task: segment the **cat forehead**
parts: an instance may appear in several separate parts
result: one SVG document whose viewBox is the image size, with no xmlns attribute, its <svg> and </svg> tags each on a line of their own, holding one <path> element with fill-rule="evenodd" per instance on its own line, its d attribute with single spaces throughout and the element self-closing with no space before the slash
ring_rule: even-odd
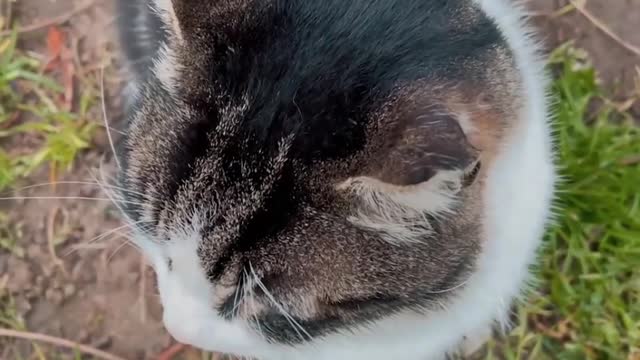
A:
<svg viewBox="0 0 640 360">
<path fill-rule="evenodd" d="M 332 129 L 342 124 L 341 116 L 357 118 L 358 112 L 366 112 L 366 107 L 379 92 L 387 92 L 396 85 L 395 79 L 411 82 L 417 79 L 436 79 L 440 76 L 463 78 L 466 73 L 478 77 L 482 68 L 495 56 L 490 54 L 495 47 L 504 47 L 504 42 L 494 24 L 476 7 L 467 1 L 431 2 L 409 2 L 403 7 L 394 6 L 396 1 L 389 2 L 390 11 L 383 11 L 384 4 L 363 8 L 332 2 L 326 5 L 290 0 L 285 5 L 275 6 L 270 2 L 231 1 L 198 3 L 193 1 L 157 0 L 156 6 L 170 28 L 177 28 L 183 32 L 184 42 L 168 36 L 155 61 L 155 76 L 168 92 L 203 104 L 217 98 L 249 96 L 253 108 L 251 125 L 259 132 L 272 127 L 273 114 L 280 113 L 291 119 L 292 125 L 298 125 L 303 120 L 294 120 L 300 114 L 306 125 L 323 124 Z M 476 19 L 452 34 L 449 24 L 441 21 L 453 15 Z M 414 23 L 424 24 L 424 32 L 434 34 L 428 43 L 412 34 Z M 369 17 L 372 22 L 395 22 L 393 29 L 379 28 L 361 20 Z M 181 15 L 187 23 L 205 22 L 198 26 L 178 25 Z M 181 13 L 190 11 L 202 13 L 194 18 Z M 314 14 L 313 21 L 297 20 L 309 14 Z M 322 131 L 323 126 L 316 126 L 313 131 Z M 402 19 L 405 14 L 414 22 Z M 448 46 L 454 40 L 457 47 Z M 373 43 L 370 38 L 379 39 Z M 237 10 L 222 11 L 229 8 Z"/>
</svg>

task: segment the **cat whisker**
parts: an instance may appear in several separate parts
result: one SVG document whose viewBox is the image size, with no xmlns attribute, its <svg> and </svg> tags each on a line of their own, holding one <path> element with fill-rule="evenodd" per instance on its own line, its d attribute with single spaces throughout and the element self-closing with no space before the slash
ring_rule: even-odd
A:
<svg viewBox="0 0 640 360">
<path fill-rule="evenodd" d="M 132 229 L 140 223 L 143 223 L 143 221 L 138 221 L 140 222 L 130 224 L 126 224 L 115 228 L 105 232 L 93 238 L 86 242 L 81 243 L 83 246 L 90 245 L 94 243 L 105 239 L 117 232 L 126 229 Z M 77 252 L 80 247 L 74 245 L 73 248 L 62 256 L 67 257 L 74 253 Z"/>
<path fill-rule="evenodd" d="M 107 198 L 87 197 L 79 196 L 16 196 L 12 197 L 0 197 L 0 201 L 21 200 L 66 200 L 99 201 L 106 201 L 110 202 L 114 200 Z M 144 204 L 136 202 L 128 201 L 116 201 L 123 204 L 131 204 L 136 205 L 143 206 Z"/>
<path fill-rule="evenodd" d="M 103 191 L 108 196 L 110 200 L 116 207 L 125 220 L 130 223 L 134 222 L 126 212 L 118 201 L 116 201 L 116 195 L 112 191 L 108 191 L 106 188 L 102 187 Z M 99 169 L 101 175 L 104 182 L 105 176 L 104 170 L 103 163 L 101 163 Z M 98 180 L 95 174 L 91 173 L 91 175 L 97 183 L 102 184 Z M 144 206 L 144 204 L 136 204 L 139 206 Z"/>
<path fill-rule="evenodd" d="M 256 313 L 255 294 L 254 288 L 252 285 L 249 289 L 250 293 L 250 304 L 252 316 L 253 320 L 257 327 L 258 333 L 263 339 L 264 337 L 264 332 L 262 329 L 257 312 Z"/>
<path fill-rule="evenodd" d="M 92 244 L 82 243 L 80 244 L 76 244 L 72 245 L 72 249 L 66 253 L 61 257 L 65 258 L 76 252 L 88 250 L 102 250 L 107 249 L 108 245 L 104 243 L 94 243 Z"/>
<path fill-rule="evenodd" d="M 107 264 L 109 264 L 111 260 L 124 246 L 128 245 L 140 252 L 140 248 L 132 240 L 129 233 L 118 232 L 114 232 L 108 236 L 116 235 L 119 237 L 112 237 L 112 239 L 120 238 L 124 241 L 119 245 L 113 253 L 109 256 L 107 260 Z M 74 252 L 77 252 L 81 250 L 105 250 L 109 246 L 105 244 L 85 243 L 73 245 L 73 248 L 70 253 L 64 255 L 67 256 Z"/>
<path fill-rule="evenodd" d="M 141 220 L 137 222 L 131 222 L 127 220 L 127 222 L 131 224 L 131 226 L 129 230 L 128 231 L 129 237 L 131 241 L 136 242 L 135 237 L 137 235 L 146 235 L 150 233 L 153 225 L 149 223 L 145 220 Z"/>
<path fill-rule="evenodd" d="M 133 247 L 134 248 L 138 251 L 140 250 L 137 246 L 133 245 L 132 241 L 130 241 L 128 237 L 123 236 L 124 240 L 122 242 L 107 259 L 107 264 L 110 264 L 111 260 L 126 246 L 128 245 Z"/>
<path fill-rule="evenodd" d="M 98 124 L 98 126 L 100 126 L 106 129 L 107 130 L 114 132 L 122 136 L 125 136 L 126 134 L 126 133 L 116 128 L 110 126 L 108 127 L 103 124 Z"/>
<path fill-rule="evenodd" d="M 248 312 L 246 303 L 249 301 L 250 295 L 250 289 L 253 285 L 249 276 L 246 270 L 247 269 L 243 269 L 243 282 L 245 285 L 242 290 L 243 292 L 242 299 L 241 301 L 246 304 L 242 308 L 243 312 L 242 317 L 245 318 L 247 317 L 247 312 Z"/>
<path fill-rule="evenodd" d="M 98 185 L 105 187 L 105 188 L 110 189 L 117 190 L 123 194 L 127 194 L 134 195 L 147 198 L 151 201 L 155 201 L 156 199 L 157 198 L 151 197 L 147 194 L 140 192 L 124 188 L 124 187 L 113 185 L 106 183 L 98 182 Z"/>
<path fill-rule="evenodd" d="M 129 65 L 137 65 L 144 62 L 147 62 L 153 59 L 153 56 L 142 56 L 138 58 L 133 60 L 128 60 L 127 63 Z"/>
<path fill-rule="evenodd" d="M 234 304 L 233 308 L 231 310 L 229 315 L 233 317 L 234 316 L 236 315 L 236 311 L 240 303 L 239 301 L 239 297 L 240 289 L 242 288 L 244 292 L 244 288 L 246 285 L 245 279 L 245 275 L 244 274 L 241 281 L 237 284 L 236 283 L 236 287 L 234 295 L 234 300 L 233 304 Z"/>
<path fill-rule="evenodd" d="M 304 340 L 303 334 L 307 336 L 308 340 L 313 340 L 313 337 L 297 322 L 275 298 L 268 290 L 258 277 L 250 262 L 249 263 L 250 270 L 254 280 L 267 297 L 272 304 L 285 318 L 296 332 L 300 338 Z"/>
<path fill-rule="evenodd" d="M 454 286 L 453 287 L 442 290 L 430 292 L 427 293 L 429 294 L 443 294 L 449 292 L 451 292 L 462 287 L 468 283 L 469 279 L 467 279 L 462 282 L 461 283 Z"/>
<path fill-rule="evenodd" d="M 121 169 L 121 165 L 118 158 L 115 147 L 112 137 L 109 123 L 107 115 L 106 104 L 105 100 L 104 77 L 104 67 L 101 67 L 101 102 L 103 119 L 105 126 L 106 131 L 110 146 L 113 153 L 114 159 L 118 168 Z"/>
<path fill-rule="evenodd" d="M 98 182 L 82 181 L 59 181 L 53 182 L 41 183 L 27 186 L 14 190 L 14 192 L 19 192 L 31 189 L 50 186 L 55 185 L 81 185 L 94 186 L 108 188 L 136 195 L 144 196 L 144 194 L 113 185 L 103 184 Z"/>
<path fill-rule="evenodd" d="M 62 256 L 63 258 L 67 258 L 72 255 L 82 250 L 104 250 L 108 245 L 107 243 L 115 238 L 113 233 L 104 236 L 101 240 L 106 240 L 101 242 L 93 242 L 81 243 L 72 245 L 70 249 L 64 254 Z M 119 234 L 114 234 L 117 235 Z"/>
</svg>

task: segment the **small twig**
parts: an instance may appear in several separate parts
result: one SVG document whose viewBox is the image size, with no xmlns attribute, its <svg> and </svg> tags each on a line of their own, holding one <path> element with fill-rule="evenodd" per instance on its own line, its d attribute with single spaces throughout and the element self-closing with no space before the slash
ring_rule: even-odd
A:
<svg viewBox="0 0 640 360">
<path fill-rule="evenodd" d="M 635 67 L 636 75 L 634 79 L 636 97 L 640 99 L 640 66 L 637 66 Z"/>
<path fill-rule="evenodd" d="M 77 72 L 78 78 L 84 78 L 84 77 L 86 73 L 83 67 L 82 60 L 81 62 L 79 51 L 80 45 L 80 41 L 81 41 L 80 37 L 73 37 L 70 43 L 71 53 Z"/>
<path fill-rule="evenodd" d="M 107 249 L 109 245 L 103 243 L 97 244 L 87 244 L 82 243 L 78 244 L 74 244 L 72 247 L 72 250 L 64 254 L 63 257 L 66 257 L 72 254 L 77 251 L 92 250 L 96 251 L 99 250 L 105 250 Z"/>
<path fill-rule="evenodd" d="M 73 17 L 78 14 L 85 11 L 91 7 L 95 4 L 95 0 L 88 0 L 83 4 L 76 7 L 65 13 L 53 18 L 48 19 L 38 22 L 22 27 L 18 28 L 17 33 L 22 34 L 37 31 L 47 27 L 59 24 L 66 22 Z M 0 36 L 5 36 L 10 35 L 13 31 L 11 30 L 8 30 L 0 32 Z"/>
<path fill-rule="evenodd" d="M 555 18 L 564 16 L 572 12 L 576 9 L 575 5 L 571 4 L 567 4 L 569 5 L 566 5 L 553 12 L 552 17 Z"/>
<path fill-rule="evenodd" d="M 107 259 L 107 265 L 109 265 L 114 257 L 127 245 L 129 244 L 129 241 L 125 239 L 111 254 Z M 117 234 L 122 236 L 122 234 L 121 233 L 117 233 Z"/>
<path fill-rule="evenodd" d="M 586 18 L 595 26 L 613 40 L 626 49 L 631 52 L 640 57 L 640 48 L 626 41 L 610 29 L 604 22 L 599 19 L 588 10 L 586 8 L 584 2 L 579 2 L 575 0 L 569 0 L 576 9 L 579 12 Z"/>
<path fill-rule="evenodd" d="M 552 19 L 564 16 L 576 9 L 575 8 L 575 6 L 571 4 L 562 7 L 552 12 L 537 12 L 535 11 L 527 12 L 527 15 L 531 17 L 543 17 Z"/>
<path fill-rule="evenodd" d="M 47 221 L 47 237 L 48 249 L 53 261 L 55 265 L 59 267 L 65 275 L 67 274 L 65 268 L 64 263 L 57 255 L 55 249 L 55 223 L 56 217 L 59 211 L 61 211 L 60 207 L 56 207 L 50 211 Z"/>
<path fill-rule="evenodd" d="M 187 347 L 185 344 L 177 343 L 170 347 L 165 350 L 157 356 L 156 360 L 172 360 Z"/>
<path fill-rule="evenodd" d="M 118 169 L 121 169 L 121 165 L 116 151 L 113 139 L 111 134 L 109 121 L 108 120 L 105 97 L 104 74 L 104 68 L 101 68 L 100 82 L 101 100 L 101 104 L 103 119 L 104 124 L 108 139 L 113 155 L 115 161 Z"/>
<path fill-rule="evenodd" d="M 47 343 L 56 346 L 71 349 L 75 349 L 83 353 L 105 360 L 126 360 L 119 357 L 100 350 L 90 346 L 77 343 L 72 341 L 43 334 L 19 331 L 10 329 L 0 328 L 0 337 L 6 337 Z"/>
</svg>

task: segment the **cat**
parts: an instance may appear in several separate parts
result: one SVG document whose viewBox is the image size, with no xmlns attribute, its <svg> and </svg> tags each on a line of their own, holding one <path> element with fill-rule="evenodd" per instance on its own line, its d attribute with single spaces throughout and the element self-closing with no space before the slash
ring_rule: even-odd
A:
<svg viewBox="0 0 640 360">
<path fill-rule="evenodd" d="M 118 175 L 126 220 L 137 226 L 136 242 L 156 271 L 165 327 L 179 341 L 206 350 L 265 360 L 442 359 L 462 349 L 472 352 L 494 328 L 507 326 L 510 307 L 523 292 L 550 216 L 556 181 L 545 72 L 539 46 L 525 22 L 524 10 L 506 0 L 118 0 L 120 42 L 131 76 L 126 91 L 128 126 L 118 158 L 123 167 Z"/>
</svg>

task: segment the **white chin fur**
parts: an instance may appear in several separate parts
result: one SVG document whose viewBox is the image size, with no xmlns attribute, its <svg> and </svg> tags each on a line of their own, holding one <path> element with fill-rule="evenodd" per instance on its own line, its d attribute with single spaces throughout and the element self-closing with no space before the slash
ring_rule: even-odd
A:
<svg viewBox="0 0 640 360">
<path fill-rule="evenodd" d="M 495 323 L 504 323 L 512 300 L 518 297 L 527 281 L 530 266 L 534 261 L 550 212 L 555 179 L 547 100 L 545 90 L 547 83 L 543 63 L 536 52 L 538 48 L 536 43 L 528 37 L 521 21 L 521 12 L 507 0 L 474 0 L 498 23 L 514 52 L 526 88 L 525 103 L 520 115 L 520 123 L 489 171 L 485 196 L 486 226 L 484 230 L 487 241 L 479 259 L 478 268 L 456 298 L 444 308 L 425 315 L 407 312 L 378 322 L 367 329 L 352 333 L 331 335 L 294 348 L 270 344 L 240 323 L 229 323 L 220 319 L 207 303 L 212 290 L 200 266 L 196 255 L 197 241 L 182 233 L 183 243 L 174 249 L 165 249 L 172 257 L 175 271 L 169 272 L 158 256 L 155 266 L 158 276 L 160 292 L 165 309 L 165 321 L 168 328 L 179 340 L 209 350 L 223 351 L 266 360 L 355 360 L 400 359 L 409 360 L 442 359 L 446 353 L 459 345 L 464 335 L 472 336 L 484 332 Z"/>
</svg>

